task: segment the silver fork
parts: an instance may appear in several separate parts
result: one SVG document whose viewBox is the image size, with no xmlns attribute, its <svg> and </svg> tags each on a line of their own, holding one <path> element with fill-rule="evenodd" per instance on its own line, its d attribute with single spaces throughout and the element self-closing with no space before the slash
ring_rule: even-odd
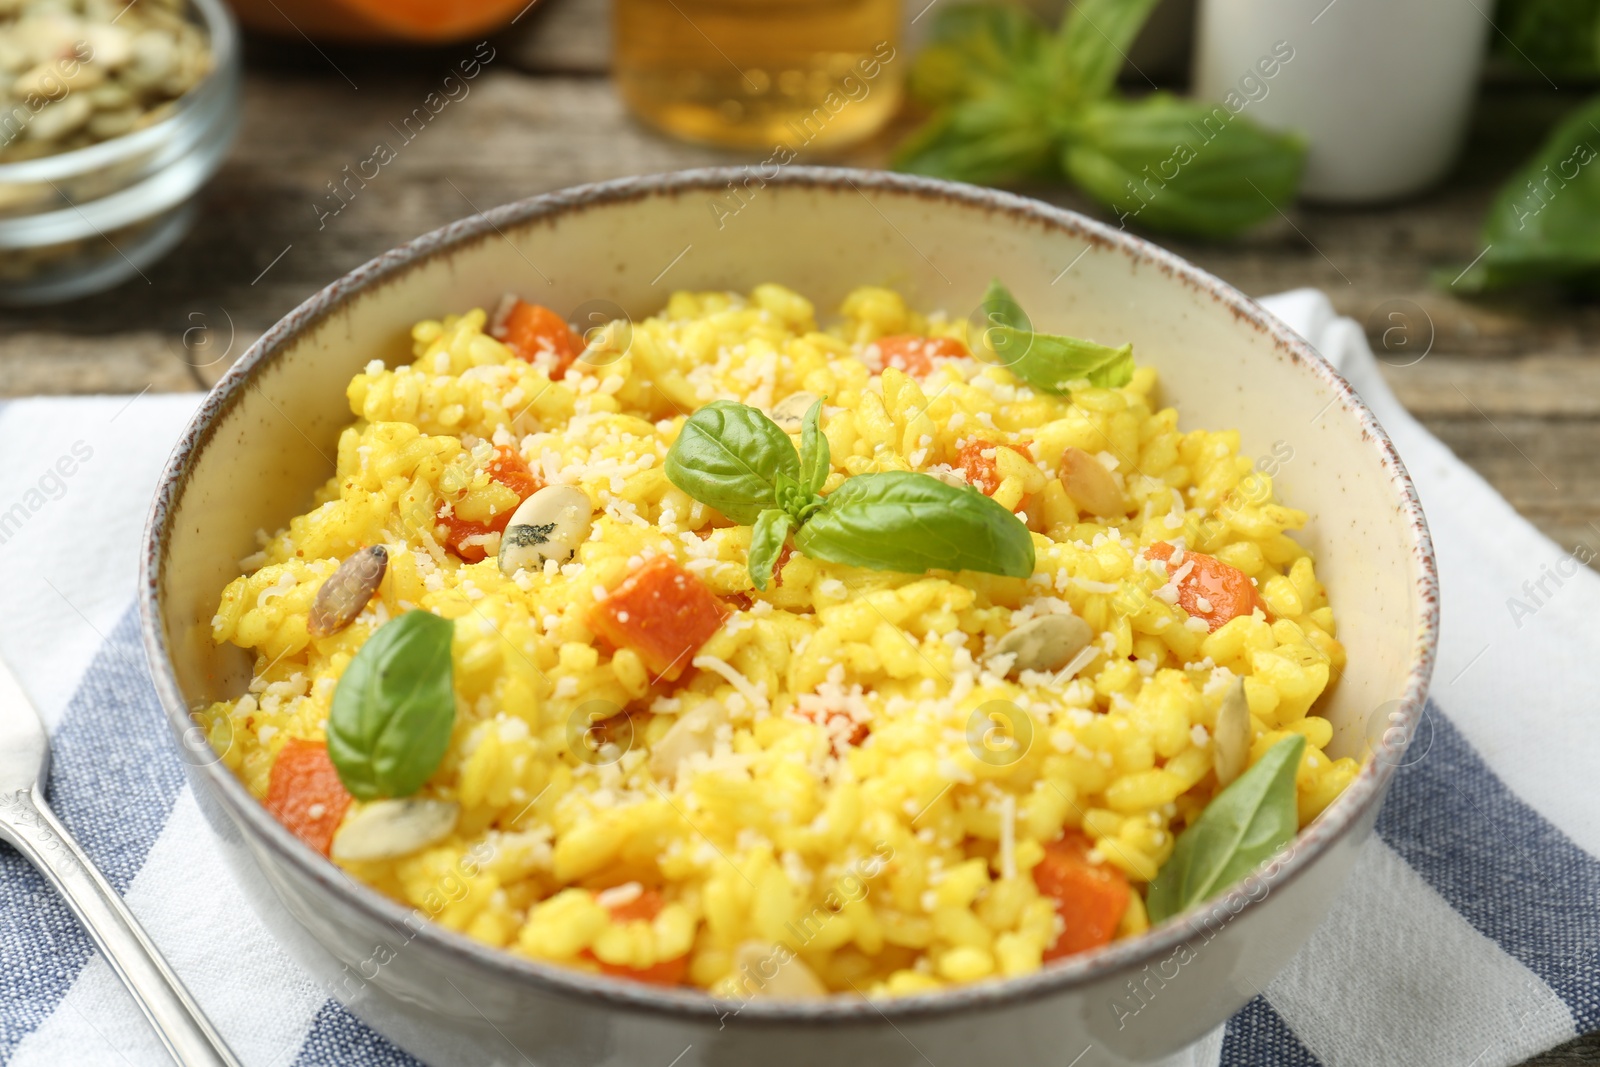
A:
<svg viewBox="0 0 1600 1067">
<path fill-rule="evenodd" d="M 127 908 L 46 805 L 42 791 L 49 760 L 49 742 L 40 718 L 9 669 L 0 660 L 0 838 L 15 846 L 52 884 L 70 906 L 154 1028 L 173 1060 L 183 1067 L 241 1067 L 238 1062 Z"/>
</svg>

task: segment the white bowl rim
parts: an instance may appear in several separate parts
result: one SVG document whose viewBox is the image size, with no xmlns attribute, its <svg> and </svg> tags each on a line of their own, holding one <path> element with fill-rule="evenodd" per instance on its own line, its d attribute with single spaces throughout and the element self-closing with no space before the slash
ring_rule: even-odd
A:
<svg viewBox="0 0 1600 1067">
<path fill-rule="evenodd" d="M 1349 787 L 1298 836 L 1279 865 L 1137 936 L 1051 964 L 1032 974 L 879 1000 L 839 996 L 813 1001 L 720 1000 L 694 990 L 653 986 L 526 959 L 426 921 L 412 933 L 435 951 L 542 995 L 597 1000 L 615 1009 L 700 1021 L 737 1017 L 741 1025 L 867 1025 L 980 1011 L 1058 995 L 1156 962 L 1242 913 L 1302 875 L 1332 844 L 1353 830 L 1383 793 L 1421 717 L 1434 664 L 1438 629 L 1437 574 L 1432 544 L 1417 493 L 1388 435 L 1343 377 L 1284 323 L 1242 293 L 1159 246 L 1076 213 L 1008 192 L 892 172 L 793 166 L 766 180 L 771 185 L 905 194 L 961 208 L 975 208 L 1060 230 L 1156 267 L 1209 296 L 1279 346 L 1300 367 L 1335 393 L 1335 401 L 1355 418 L 1387 477 L 1406 524 L 1422 623 L 1412 639 L 1411 661 L 1398 712 Z M 154 682 L 179 749 L 194 725 L 172 669 L 160 615 L 160 579 L 168 524 L 184 491 L 187 474 L 222 418 L 276 354 L 310 331 L 357 293 L 380 286 L 421 262 L 527 222 L 593 207 L 693 192 L 719 192 L 747 175 L 743 167 L 715 167 L 616 179 L 537 195 L 456 221 L 379 255 L 313 295 L 262 335 L 222 377 L 191 418 L 163 471 L 145 530 L 139 596 L 142 634 Z M 226 808 L 283 862 L 375 920 L 400 930 L 417 912 L 348 876 L 281 826 L 220 760 L 189 768 L 204 778 Z"/>
</svg>

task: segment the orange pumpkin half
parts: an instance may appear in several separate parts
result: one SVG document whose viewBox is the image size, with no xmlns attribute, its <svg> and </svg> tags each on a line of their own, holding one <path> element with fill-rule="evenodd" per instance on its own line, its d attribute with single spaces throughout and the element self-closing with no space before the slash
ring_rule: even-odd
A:
<svg viewBox="0 0 1600 1067">
<path fill-rule="evenodd" d="M 529 0 L 231 0 L 241 23 L 249 29 L 279 36 L 357 43 L 383 42 L 441 43 L 459 40 L 498 29 L 530 5 Z"/>
</svg>

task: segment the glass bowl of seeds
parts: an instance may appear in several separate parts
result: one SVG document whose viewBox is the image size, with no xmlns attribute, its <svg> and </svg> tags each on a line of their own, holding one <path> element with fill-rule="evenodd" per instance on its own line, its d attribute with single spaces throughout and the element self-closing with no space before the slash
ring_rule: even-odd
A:
<svg viewBox="0 0 1600 1067">
<path fill-rule="evenodd" d="M 239 119 L 240 61 L 237 26 L 221 0 L 0 0 L 0 304 L 54 303 L 102 291 L 140 274 L 181 240 L 195 219 L 195 195 L 222 164 Z"/>
</svg>

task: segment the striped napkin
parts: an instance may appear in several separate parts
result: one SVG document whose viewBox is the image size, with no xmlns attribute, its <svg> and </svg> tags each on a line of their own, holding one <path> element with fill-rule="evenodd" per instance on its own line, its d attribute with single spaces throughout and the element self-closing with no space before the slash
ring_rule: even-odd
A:
<svg viewBox="0 0 1600 1067">
<path fill-rule="evenodd" d="M 1432 706 L 1352 878 L 1328 918 L 1286 970 L 1226 1025 L 1169 1062 L 1175 1065 L 1510 1065 L 1600 1025 L 1600 804 L 1593 784 L 1600 761 L 1600 731 L 1583 722 L 1600 690 L 1600 578 L 1535 530 L 1403 410 L 1383 383 L 1359 326 L 1336 316 L 1320 292 L 1296 291 L 1263 302 L 1337 363 L 1389 429 L 1419 486 L 1439 553 L 1446 614 Z M 133 603 L 141 530 L 160 467 L 197 401 L 195 395 L 23 400 L 0 407 L 0 649 L 45 718 L 54 739 L 49 801 L 144 925 L 245 1063 L 253 1067 L 418 1063 L 362 1024 L 294 964 L 268 934 L 219 857 L 182 773 L 148 678 Z M 168 1062 L 146 1024 L 63 904 L 15 853 L 0 845 L 0 1062 L 22 1067 L 161 1065 Z"/>
</svg>

